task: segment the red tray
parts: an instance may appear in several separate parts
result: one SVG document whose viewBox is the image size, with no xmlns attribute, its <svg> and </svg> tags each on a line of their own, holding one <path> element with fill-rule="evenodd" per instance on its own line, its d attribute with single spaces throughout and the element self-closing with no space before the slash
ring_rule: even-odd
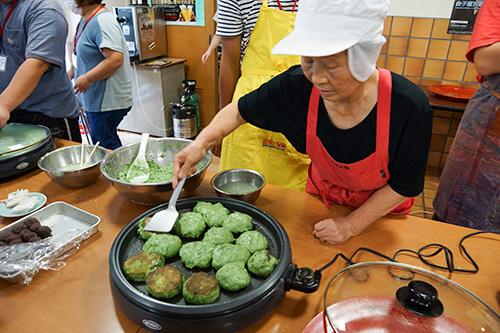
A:
<svg viewBox="0 0 500 333">
<path fill-rule="evenodd" d="M 439 97 L 452 100 L 459 101 L 467 101 L 473 96 L 477 89 L 468 88 L 464 87 L 449 85 L 432 85 L 427 87 L 428 90 L 434 93 Z"/>
</svg>

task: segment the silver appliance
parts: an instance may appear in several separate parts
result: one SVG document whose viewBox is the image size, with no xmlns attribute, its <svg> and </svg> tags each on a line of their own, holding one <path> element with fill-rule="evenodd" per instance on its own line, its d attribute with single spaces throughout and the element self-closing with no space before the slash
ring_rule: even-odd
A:
<svg viewBox="0 0 500 333">
<path fill-rule="evenodd" d="M 158 57 L 163 56 L 167 54 L 167 44 L 166 37 L 165 20 L 163 11 L 163 7 L 157 6 L 132 6 L 128 7 L 113 7 L 117 20 L 120 25 L 126 40 L 131 61 L 141 61 Z"/>
</svg>

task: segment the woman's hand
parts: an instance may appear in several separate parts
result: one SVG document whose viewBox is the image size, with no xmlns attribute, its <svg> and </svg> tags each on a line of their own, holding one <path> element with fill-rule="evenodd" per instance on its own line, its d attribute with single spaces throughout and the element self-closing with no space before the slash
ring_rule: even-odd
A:
<svg viewBox="0 0 500 333">
<path fill-rule="evenodd" d="M 195 141 L 188 145 L 178 153 L 175 155 L 174 160 L 173 173 L 172 184 L 174 188 L 178 185 L 178 180 L 185 176 L 189 176 L 196 172 L 197 167 L 197 163 L 201 161 L 206 155 L 207 148 L 203 147 L 199 142 Z"/>
<path fill-rule="evenodd" d="M 332 244 L 342 244 L 352 237 L 357 235 L 356 229 L 351 222 L 348 217 L 339 217 L 335 218 L 329 218 L 321 221 L 315 224 L 314 228 L 313 235 L 320 240 Z"/>
</svg>

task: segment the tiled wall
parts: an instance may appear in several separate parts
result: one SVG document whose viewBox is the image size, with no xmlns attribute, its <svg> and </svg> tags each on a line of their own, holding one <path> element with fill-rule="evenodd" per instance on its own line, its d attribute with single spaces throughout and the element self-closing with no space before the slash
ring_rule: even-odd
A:
<svg viewBox="0 0 500 333">
<path fill-rule="evenodd" d="M 479 85 L 476 79 L 477 73 L 473 64 L 467 61 L 465 55 L 470 39 L 470 35 L 447 34 L 449 19 L 443 19 L 400 17 L 393 16 L 386 19 L 383 33 L 387 40 L 378 59 L 377 66 L 385 68 L 402 75 L 418 85 L 429 85 L 442 84 L 462 86 L 478 89 Z M 428 166 L 442 169 L 461 117 L 462 113 L 436 110 L 434 114 L 434 123 L 433 134 L 429 156 Z"/>
</svg>

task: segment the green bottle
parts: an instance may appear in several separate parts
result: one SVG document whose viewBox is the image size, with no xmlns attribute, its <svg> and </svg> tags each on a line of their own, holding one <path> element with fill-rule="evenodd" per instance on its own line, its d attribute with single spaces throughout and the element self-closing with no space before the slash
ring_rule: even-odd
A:
<svg viewBox="0 0 500 333">
<path fill-rule="evenodd" d="M 182 87 L 184 90 L 184 94 L 181 98 L 181 101 L 187 105 L 193 105 L 196 111 L 196 121 L 197 133 L 199 133 L 201 129 L 200 125 L 199 98 L 195 92 L 196 80 L 184 80 L 182 83 Z"/>
</svg>

